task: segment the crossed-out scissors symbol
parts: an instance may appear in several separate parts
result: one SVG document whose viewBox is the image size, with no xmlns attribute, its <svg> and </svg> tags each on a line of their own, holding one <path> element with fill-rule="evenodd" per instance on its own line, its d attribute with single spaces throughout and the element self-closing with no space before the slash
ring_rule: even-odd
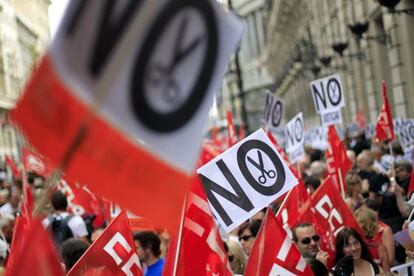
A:
<svg viewBox="0 0 414 276">
<path fill-rule="evenodd" d="M 174 74 L 178 66 L 199 46 L 202 41 L 203 37 L 199 36 L 195 38 L 184 48 L 182 44 L 187 31 L 188 21 L 188 17 L 184 17 L 182 21 L 178 30 L 177 39 L 173 47 L 173 56 L 171 61 L 169 65 L 158 64 L 160 63 L 154 64 L 150 67 L 150 73 L 151 85 L 161 87 L 163 94 L 162 94 L 165 101 L 169 102 L 173 102 L 177 100 L 180 94 L 181 87 L 177 80 L 174 78 Z"/>
<path fill-rule="evenodd" d="M 270 170 L 266 171 L 266 170 L 264 167 L 263 159 L 261 151 L 257 150 L 258 158 L 259 163 L 258 163 L 249 156 L 247 156 L 247 160 L 253 165 L 261 172 L 261 176 L 259 176 L 258 180 L 261 184 L 265 184 L 267 180 L 267 178 L 268 176 L 271 180 L 272 179 L 276 177 L 276 174 L 274 170 Z"/>
</svg>

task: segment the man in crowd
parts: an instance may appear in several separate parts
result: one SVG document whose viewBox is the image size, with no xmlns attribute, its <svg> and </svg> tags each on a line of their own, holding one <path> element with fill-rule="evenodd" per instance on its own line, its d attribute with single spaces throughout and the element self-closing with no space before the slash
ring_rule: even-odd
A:
<svg viewBox="0 0 414 276">
<path fill-rule="evenodd" d="M 52 195 L 51 200 L 51 204 L 54 210 L 53 213 L 42 221 L 43 226 L 51 231 L 54 240 L 56 245 L 60 245 L 66 240 L 73 237 L 82 239 L 89 243 L 88 236 L 88 232 L 84 220 L 80 216 L 67 213 L 67 208 L 68 204 L 66 196 L 60 191 L 55 191 Z"/>
<path fill-rule="evenodd" d="M 304 258 L 308 263 L 315 259 L 327 266 L 329 256 L 327 252 L 320 250 L 319 240 L 320 238 L 316 232 L 314 226 L 310 223 L 299 223 L 293 228 L 292 235 L 293 240 L 296 244 L 301 253 Z"/>
<path fill-rule="evenodd" d="M 137 254 L 144 267 L 144 276 L 161 276 L 164 267 L 165 261 L 161 256 L 161 251 L 160 244 L 161 246 L 161 241 L 159 237 L 155 232 L 149 231 L 142 231 L 144 232 L 139 232 L 134 235 L 134 240 Z"/>
</svg>

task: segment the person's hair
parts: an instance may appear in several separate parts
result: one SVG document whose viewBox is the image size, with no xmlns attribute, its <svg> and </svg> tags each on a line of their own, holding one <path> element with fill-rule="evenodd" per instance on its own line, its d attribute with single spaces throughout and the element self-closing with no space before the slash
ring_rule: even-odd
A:
<svg viewBox="0 0 414 276">
<path fill-rule="evenodd" d="M 377 217 L 374 211 L 370 209 L 366 208 L 359 208 L 354 214 L 358 223 L 360 226 L 366 237 L 370 239 L 374 238 L 379 229 L 379 226 L 377 222 Z"/>
<path fill-rule="evenodd" d="M 296 224 L 292 230 L 292 238 L 295 243 L 299 242 L 298 241 L 298 237 L 296 232 L 298 228 L 314 227 L 312 226 L 314 225 L 308 222 L 302 222 L 304 223 L 300 223 Z"/>
<path fill-rule="evenodd" d="M 366 198 L 365 200 L 364 198 L 363 206 L 365 206 L 365 207 L 370 209 L 376 212 L 379 212 L 380 204 L 378 200 L 374 199 Z"/>
<path fill-rule="evenodd" d="M 68 202 L 66 196 L 60 191 L 58 190 L 54 192 L 51 197 L 51 204 L 54 209 L 54 210 L 65 211 L 67 208 Z"/>
<path fill-rule="evenodd" d="M 234 259 L 233 260 L 230 264 L 233 273 L 243 275 L 245 266 L 247 261 L 246 256 L 242 248 L 238 242 L 231 241 L 229 240 L 224 243 L 228 248 L 228 253 L 232 255 Z"/>
<path fill-rule="evenodd" d="M 369 167 L 371 167 L 374 163 L 375 160 L 373 155 L 371 151 L 367 149 L 363 150 L 358 156 L 359 158 L 360 156 L 366 159 Z"/>
<path fill-rule="evenodd" d="M 403 159 L 399 160 L 395 163 L 395 169 L 399 168 L 411 173 L 412 169 L 412 163 L 411 165 L 410 161 Z"/>
<path fill-rule="evenodd" d="M 76 238 L 70 238 L 63 242 L 60 248 L 60 254 L 65 265 L 66 271 L 69 271 L 76 263 L 88 248 L 89 246 L 86 242 L 80 239 Z"/>
<path fill-rule="evenodd" d="M 350 171 L 345 177 L 346 189 L 346 193 L 348 196 L 352 196 L 352 192 L 355 185 L 357 184 L 361 184 L 362 181 L 359 175 L 354 171 Z"/>
<path fill-rule="evenodd" d="M 318 178 L 320 178 L 324 177 L 327 171 L 327 166 L 325 162 L 319 161 L 315 161 L 311 163 L 310 168 L 310 175 L 314 176 Z"/>
<path fill-rule="evenodd" d="M 345 256 L 344 251 L 344 247 L 348 242 L 350 237 L 352 236 L 357 240 L 358 240 L 361 246 L 361 259 L 363 259 L 371 263 L 373 263 L 372 257 L 369 251 L 367 246 L 363 240 L 361 236 L 355 229 L 347 227 L 344 227 L 337 235 L 335 244 L 336 250 L 334 262 L 335 264 Z"/>
<path fill-rule="evenodd" d="M 321 181 L 320 178 L 319 178 L 315 176 L 309 176 L 304 179 L 304 183 L 306 186 L 310 186 L 315 190 L 321 185 Z"/>
<path fill-rule="evenodd" d="M 143 232 L 138 232 L 134 234 L 134 240 L 135 240 L 139 241 L 141 246 L 143 249 L 150 248 L 154 256 L 158 257 L 162 254 L 161 253 L 160 247 L 161 241 L 159 237 L 155 232 L 151 231 L 141 231 Z"/>
<path fill-rule="evenodd" d="M 399 143 L 396 141 L 392 143 L 392 150 L 393 154 L 398 155 L 404 155 L 403 149 L 402 148 L 400 144 L 401 143 Z"/>
<path fill-rule="evenodd" d="M 253 220 L 241 225 L 241 226 L 238 231 L 238 236 L 241 236 L 243 232 L 247 229 L 249 229 L 253 236 L 256 237 L 260 228 L 262 221 L 258 220 Z"/>
</svg>

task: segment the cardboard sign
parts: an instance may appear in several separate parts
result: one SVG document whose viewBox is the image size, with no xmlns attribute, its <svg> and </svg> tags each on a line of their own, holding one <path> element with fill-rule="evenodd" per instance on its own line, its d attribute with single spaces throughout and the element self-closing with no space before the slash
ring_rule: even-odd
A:
<svg viewBox="0 0 414 276">
<path fill-rule="evenodd" d="M 345 102 L 344 97 L 340 76 L 339 74 L 335 74 L 330 76 L 310 82 L 310 84 L 312 95 L 314 102 L 316 111 L 320 114 L 330 110 L 337 110 L 345 106 Z"/>
<path fill-rule="evenodd" d="M 219 224 L 222 225 L 226 232 L 230 232 L 260 210 L 294 187 L 298 182 L 280 155 L 275 149 L 271 142 L 262 129 L 260 129 L 244 139 L 225 152 L 218 156 L 202 167 L 197 170 L 202 182 L 211 208 Z"/>
<path fill-rule="evenodd" d="M 304 129 L 303 112 L 299 113 L 286 124 L 285 134 L 286 138 L 286 152 L 290 153 L 300 147 L 303 147 L 304 139 Z"/>
<path fill-rule="evenodd" d="M 277 130 L 281 128 L 283 119 L 284 111 L 284 101 L 274 95 L 268 91 L 266 91 L 265 96 L 266 94 L 266 99 L 262 119 L 262 123 L 267 126 L 269 130 L 273 131 Z"/>
<path fill-rule="evenodd" d="M 104 196 L 137 213 L 171 229 L 176 229 L 176 212 L 180 212 L 186 190 L 185 185 L 189 180 L 188 173 L 194 169 L 203 135 L 203 128 L 215 93 L 218 89 L 225 72 L 229 56 L 239 42 L 243 27 L 241 20 L 226 11 L 215 1 L 90 1 L 72 0 L 69 5 L 55 40 L 39 65 L 12 117 L 35 148 L 57 166 L 65 162 L 69 152 L 73 154 L 65 171 L 68 177 L 86 184 L 94 193 Z"/>
</svg>

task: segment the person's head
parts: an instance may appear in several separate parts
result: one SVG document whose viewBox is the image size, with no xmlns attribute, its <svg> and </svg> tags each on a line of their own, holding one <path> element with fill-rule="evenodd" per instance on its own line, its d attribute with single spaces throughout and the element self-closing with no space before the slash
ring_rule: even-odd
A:
<svg viewBox="0 0 414 276">
<path fill-rule="evenodd" d="M 261 210 L 257 213 L 252 216 L 251 220 L 254 220 L 263 221 L 264 217 L 265 217 L 267 208 L 265 208 Z"/>
<path fill-rule="evenodd" d="M 403 182 L 407 180 L 408 179 L 410 179 L 412 171 L 412 164 L 407 160 L 402 159 L 402 160 L 397 161 L 395 164 L 395 176 L 397 181 L 399 182 Z"/>
<path fill-rule="evenodd" d="M 68 204 L 66 196 L 60 191 L 58 190 L 54 192 L 51 197 L 51 204 L 54 210 L 57 211 L 66 211 Z"/>
<path fill-rule="evenodd" d="M 327 166 L 325 162 L 319 161 L 314 161 L 310 166 L 310 175 L 316 177 L 320 179 L 324 179 L 326 177 L 327 171 Z"/>
<path fill-rule="evenodd" d="M 392 154 L 395 156 L 400 156 L 404 155 L 403 148 L 402 150 L 401 144 L 396 141 L 392 143 Z"/>
<path fill-rule="evenodd" d="M 372 154 L 369 150 L 363 150 L 357 157 L 356 161 L 357 165 L 360 170 L 371 170 L 371 168 L 374 162 L 374 158 Z"/>
<path fill-rule="evenodd" d="M 377 222 L 377 217 L 376 213 L 372 210 L 368 208 L 359 208 L 354 214 L 359 225 L 367 238 L 372 239 L 377 233 L 379 229 L 379 226 Z"/>
<path fill-rule="evenodd" d="M 254 241 L 257 235 L 260 228 L 261 222 L 262 221 L 253 220 L 255 221 L 250 221 L 244 224 L 239 228 L 238 233 L 239 240 L 243 249 L 247 256 L 248 255 L 249 255 L 251 251 Z"/>
<path fill-rule="evenodd" d="M 10 194 L 9 201 L 9 202 L 13 208 L 17 208 L 20 202 L 20 194 L 19 190 L 15 187 L 12 187 Z"/>
<path fill-rule="evenodd" d="M 227 246 L 227 253 L 230 266 L 234 274 L 239 274 L 243 275 L 245 266 L 246 266 L 246 257 L 244 253 L 242 248 L 239 243 L 229 240 L 224 243 L 225 246 Z"/>
<path fill-rule="evenodd" d="M 337 234 L 335 243 L 336 249 L 335 260 L 335 264 L 345 256 L 352 256 L 353 260 L 358 260 L 362 259 L 372 263 L 372 258 L 366 245 L 362 238 L 358 232 L 352 228 L 345 227 Z"/>
<path fill-rule="evenodd" d="M 292 232 L 292 236 L 293 240 L 296 244 L 302 255 L 306 258 L 314 259 L 319 251 L 319 242 L 320 236 L 316 233 L 315 229 L 311 223 L 306 222 L 304 223 L 300 223 L 294 226 Z"/>
<path fill-rule="evenodd" d="M 361 207 L 371 209 L 369 210 L 373 210 L 376 215 L 378 219 L 379 207 L 380 209 L 380 204 L 378 200 L 374 199 L 373 199 L 368 198 L 364 200 Z"/>
<path fill-rule="evenodd" d="M 156 232 L 150 231 L 143 231 L 135 234 L 134 235 L 134 240 L 138 257 L 143 263 L 147 263 L 147 262 L 152 260 L 153 259 L 157 259 L 161 256 L 161 251 L 160 247 L 161 241 L 159 237 Z"/>
<path fill-rule="evenodd" d="M 63 263 L 64 261 L 66 271 L 68 272 L 76 263 L 85 252 L 88 249 L 89 245 L 84 241 L 80 239 L 76 238 L 70 238 L 63 242 L 60 248 L 60 252 L 62 259 Z"/>
<path fill-rule="evenodd" d="M 320 178 L 313 176 L 309 176 L 304 179 L 304 183 L 308 189 L 311 195 L 312 194 L 313 194 L 321 184 L 321 182 Z"/>
<path fill-rule="evenodd" d="M 356 172 L 352 171 L 348 173 L 345 178 L 346 188 L 346 192 L 347 196 L 352 197 L 353 195 L 357 195 L 361 193 L 362 187 L 361 181 L 362 183 L 362 181 L 360 177 Z"/>
</svg>

